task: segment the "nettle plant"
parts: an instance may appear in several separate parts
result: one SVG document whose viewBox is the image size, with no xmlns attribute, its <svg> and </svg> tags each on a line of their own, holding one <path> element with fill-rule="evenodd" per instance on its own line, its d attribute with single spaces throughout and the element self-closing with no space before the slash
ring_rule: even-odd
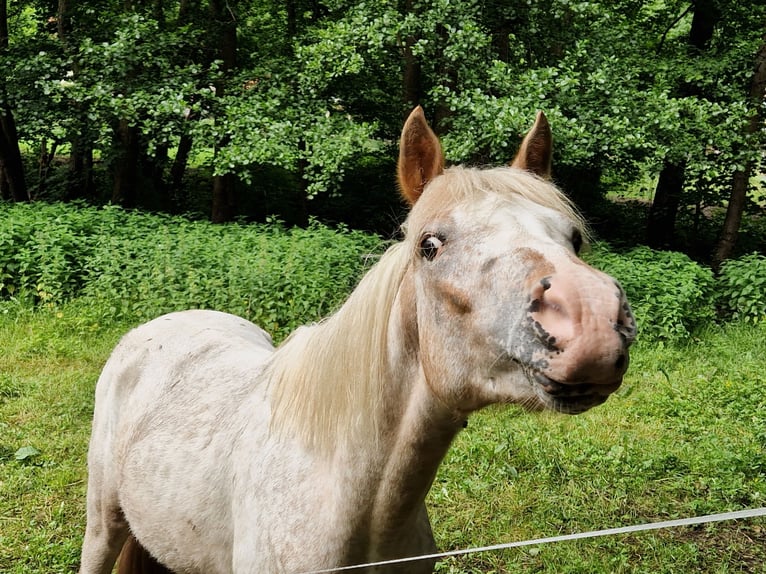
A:
<svg viewBox="0 0 766 574">
<path fill-rule="evenodd" d="M 643 340 L 676 340 L 688 338 L 695 329 L 715 320 L 714 294 L 715 280 L 711 270 L 691 260 L 688 256 L 677 252 L 657 251 L 641 246 L 624 253 L 611 252 L 604 244 L 596 244 L 585 257 L 592 265 L 619 279 L 629 298 L 639 326 L 639 337 Z"/>
<path fill-rule="evenodd" d="M 738 258 L 725 261 L 721 266 L 718 281 L 718 302 L 722 312 L 734 319 L 755 323 L 766 320 L 766 256 L 756 252 Z"/>
</svg>

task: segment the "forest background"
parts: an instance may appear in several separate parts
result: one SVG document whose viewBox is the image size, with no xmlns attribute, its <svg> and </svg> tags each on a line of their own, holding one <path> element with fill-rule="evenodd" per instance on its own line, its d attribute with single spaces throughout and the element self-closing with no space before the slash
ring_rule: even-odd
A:
<svg viewBox="0 0 766 574">
<path fill-rule="evenodd" d="M 76 570 L 84 525 L 86 462 L 95 380 L 112 347 L 129 328 L 168 311 L 204 307 L 235 313 L 265 327 L 279 342 L 298 325 L 325 317 L 343 301 L 366 268 L 397 234 L 406 209 L 397 196 L 394 175 L 400 125 L 414 105 L 422 104 L 451 161 L 481 165 L 507 162 L 540 109 L 549 116 L 555 139 L 554 178 L 585 214 L 597 239 L 583 258 L 620 279 L 640 323 L 625 384 L 605 405 L 575 418 L 507 409 L 478 412 L 455 442 L 427 500 L 439 548 L 447 550 L 757 507 L 766 499 L 766 221 L 764 95 L 766 84 L 766 4 L 761 0 L 621 0 L 594 2 L 566 0 L 411 0 L 356 2 L 337 0 L 0 0 L 0 518 L 0 571 L 12 574 L 68 574 Z M 536 572 L 565 573 L 757 572 L 766 566 L 766 521 L 753 520 L 443 560 L 439 573 Z"/>
<path fill-rule="evenodd" d="M 482 164 L 506 162 L 539 109 L 548 114 L 555 136 L 554 178 L 574 199 L 601 237 L 612 242 L 682 250 L 714 267 L 730 256 L 764 248 L 764 90 L 766 86 L 766 5 L 759 1 L 697 0 L 583 2 L 570 0 L 407 0 L 366 2 L 335 0 L 179 0 L 93 0 L 1 0 L 0 11 L 0 192 L 7 201 L 81 201 L 205 217 L 216 221 L 276 219 L 305 226 L 311 216 L 390 236 L 400 221 L 402 207 L 394 193 L 393 164 L 401 121 L 415 104 L 423 104 L 451 162 Z"/>
</svg>

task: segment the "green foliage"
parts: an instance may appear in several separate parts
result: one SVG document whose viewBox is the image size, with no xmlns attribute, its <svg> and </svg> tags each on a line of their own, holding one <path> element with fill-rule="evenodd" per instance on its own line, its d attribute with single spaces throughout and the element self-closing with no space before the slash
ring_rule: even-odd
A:
<svg viewBox="0 0 766 574">
<path fill-rule="evenodd" d="M 610 252 L 603 244 L 597 244 L 585 257 L 591 264 L 617 278 L 625 290 L 638 323 L 640 340 L 666 340 L 685 339 L 698 328 L 712 321 L 715 317 L 713 294 L 715 285 L 712 271 L 678 252 L 654 251 L 646 247 L 638 247 L 623 253 Z"/>
<path fill-rule="evenodd" d="M 150 155 L 154 155 L 158 147 L 176 144 L 178 135 L 183 132 L 187 118 L 193 113 L 202 118 L 212 96 L 210 86 L 219 76 L 215 61 L 205 65 L 177 57 L 179 53 L 193 55 L 201 38 L 200 31 L 184 27 L 170 30 L 162 28 L 157 21 L 134 13 L 126 15 L 110 14 L 114 20 L 100 23 L 112 27 L 113 32 L 107 38 L 95 34 L 78 36 L 76 48 L 62 54 L 62 46 L 51 44 L 24 58 L 16 58 L 6 73 L 19 101 L 14 103 L 23 129 L 22 136 L 31 141 L 41 137 L 62 141 L 82 140 L 102 151 L 103 157 L 110 158 L 116 151 L 113 139 L 113 128 L 121 119 L 140 129 Z"/>
<path fill-rule="evenodd" d="M 31 460 L 37 457 L 41 454 L 37 449 L 31 446 L 26 446 L 18 449 L 14 454 L 14 460 L 21 462 L 26 462 Z"/>
<path fill-rule="evenodd" d="M 237 314 L 255 322 L 280 339 L 302 323 L 318 320 L 335 309 L 354 285 L 365 265 L 363 256 L 375 248 L 378 239 L 342 230 L 336 231 L 315 223 L 307 229 L 284 229 L 280 225 L 252 226 L 229 225 L 214 227 L 207 223 L 166 221 L 148 231 L 138 226 L 132 233 L 109 237 L 100 243 L 88 265 L 88 280 L 82 294 L 87 298 L 108 302 L 104 309 L 106 315 L 147 320 L 164 312 L 192 308 L 212 308 Z"/>
<path fill-rule="evenodd" d="M 84 279 L 82 265 L 93 245 L 93 228 L 99 221 L 85 210 L 61 205 L 31 204 L 0 204 L 0 297 L 35 303 L 57 302 L 73 295 L 82 287 Z"/>
<path fill-rule="evenodd" d="M 750 322 L 757 322 L 766 320 L 766 256 L 758 253 L 752 253 L 738 258 L 725 261 L 721 266 L 718 281 L 718 291 L 719 303 L 723 311 L 734 319 L 742 320 Z"/>
<path fill-rule="evenodd" d="M 302 323 L 317 320 L 333 311 L 355 284 L 367 263 L 365 256 L 379 248 L 379 238 L 341 228 L 334 230 L 315 222 L 305 229 L 286 229 L 278 223 L 263 225 L 216 225 L 174 217 L 133 213 L 115 207 L 78 209 L 62 204 L 39 206 L 0 204 L 0 296 L 53 307 L 76 297 L 85 301 L 95 321 L 114 320 L 144 321 L 169 311 L 192 308 L 212 308 L 237 314 L 264 326 L 278 340 Z"/>
<path fill-rule="evenodd" d="M 91 152 L 110 168 L 131 161 L 146 195 L 176 194 L 144 205 L 179 204 L 187 211 L 191 202 L 178 189 L 186 155 L 175 165 L 174 150 L 191 145 L 191 157 L 209 176 L 234 174 L 250 188 L 260 185 L 251 173 L 262 166 L 290 171 L 290 188 L 307 199 L 342 193 L 340 185 L 362 157 L 391 158 L 404 113 L 422 103 L 444 142 L 451 161 L 506 162 L 539 108 L 548 114 L 554 131 L 560 175 L 586 169 L 593 171 L 593 197 L 599 196 L 598 179 L 603 172 L 618 176 L 622 188 L 670 160 L 685 165 L 685 204 L 721 205 L 726 199 L 735 169 L 763 165 L 764 130 L 745 129 L 758 107 L 747 92 L 766 14 L 764 2 L 714 1 L 718 16 L 709 46 L 695 51 L 688 45 L 694 12 L 704 6 L 693 2 L 538 0 L 487 2 L 472 0 L 273 2 L 227 1 L 225 14 L 212 19 L 205 3 L 101 2 L 98 7 L 70 2 L 62 19 L 56 12 L 56 4 L 20 0 L 10 24 L 10 49 L 0 52 L 3 93 L 16 117 L 22 141 L 36 151 L 55 141 L 59 150 Z M 237 57 L 222 48 L 221 27 L 236 27 Z M 56 197 L 78 196 L 67 171 L 61 168 Z M 65 37 L 55 34 L 51 23 L 62 23 Z M 109 196 L 106 184 L 95 196 Z M 52 193 L 55 163 L 47 190 Z"/>
</svg>

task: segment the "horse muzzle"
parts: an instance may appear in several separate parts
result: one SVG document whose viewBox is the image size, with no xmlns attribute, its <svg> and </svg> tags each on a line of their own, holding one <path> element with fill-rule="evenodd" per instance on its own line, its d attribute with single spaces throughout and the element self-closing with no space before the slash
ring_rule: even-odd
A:
<svg viewBox="0 0 766 574">
<path fill-rule="evenodd" d="M 528 324 L 536 342 L 534 383 L 542 391 L 542 396 L 560 401 L 575 403 L 588 397 L 591 402 L 603 401 L 618 388 L 629 365 L 629 348 L 636 336 L 636 325 L 624 292 L 614 279 L 584 264 L 569 266 L 568 273 L 559 273 L 542 277 L 533 285 L 529 295 Z"/>
<path fill-rule="evenodd" d="M 538 398 L 546 408 L 567 414 L 578 414 L 586 411 L 605 402 L 609 396 L 619 388 L 622 382 L 622 376 L 611 383 L 561 383 L 550 378 L 541 373 L 532 371 L 527 373 Z"/>
</svg>

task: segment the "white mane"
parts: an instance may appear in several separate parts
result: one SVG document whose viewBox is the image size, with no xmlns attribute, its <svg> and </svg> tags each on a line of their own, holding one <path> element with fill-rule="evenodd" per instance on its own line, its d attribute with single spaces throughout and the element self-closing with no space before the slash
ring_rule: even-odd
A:
<svg viewBox="0 0 766 574">
<path fill-rule="evenodd" d="M 280 432 L 289 427 L 301 437 L 307 446 L 327 450 L 340 438 L 356 432 L 374 438 L 380 422 L 372 415 L 379 410 L 370 407 L 378 402 L 383 384 L 388 378 L 387 330 L 390 313 L 409 258 L 404 243 L 393 245 L 368 272 L 343 306 L 334 314 L 316 325 L 300 327 L 277 349 L 268 367 L 272 389 L 272 429 Z"/>
</svg>

